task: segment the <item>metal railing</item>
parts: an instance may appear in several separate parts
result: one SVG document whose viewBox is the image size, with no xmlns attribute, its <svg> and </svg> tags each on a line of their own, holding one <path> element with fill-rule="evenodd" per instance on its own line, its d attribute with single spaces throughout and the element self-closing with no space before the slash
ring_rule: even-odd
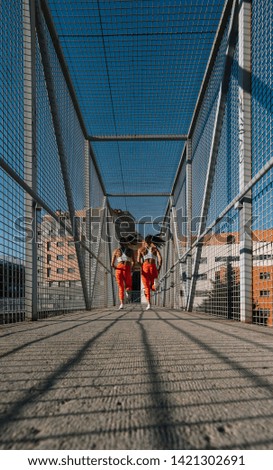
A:
<svg viewBox="0 0 273 470">
<path fill-rule="evenodd" d="M 273 35 L 272 20 L 272 2 L 246 2 L 242 1 L 233 2 L 233 10 L 226 20 L 221 41 L 215 44 L 214 59 L 209 68 L 209 75 L 204 78 L 205 85 L 193 121 L 187 144 L 182 158 L 173 189 L 173 209 L 169 208 L 165 218 L 169 219 L 174 239 L 165 249 L 165 255 L 168 260 L 161 278 L 162 289 L 179 289 L 181 297 L 176 304 L 190 310 L 201 310 L 213 315 L 271 326 L 273 316 L 272 265 L 273 222 L 272 217 L 272 131 L 273 127 L 272 108 L 272 93 L 273 73 L 271 65 L 272 45 L 268 39 Z M 162 305 L 171 306 L 178 293 L 171 295 L 167 293 L 161 296 Z M 175 262 L 170 255 L 173 245 L 176 251 Z M 228 72 L 225 64 L 225 56 L 228 61 Z M 178 282 L 172 279 L 177 272 Z"/>
<path fill-rule="evenodd" d="M 1 216 L 0 225 L 0 322 L 4 323 L 26 319 L 34 319 L 74 310 L 115 305 L 115 289 L 110 268 L 111 252 L 115 246 L 114 227 L 105 191 L 97 165 L 73 91 L 67 70 L 56 37 L 53 24 L 45 3 L 24 1 L 11 3 L 4 0 L 1 7 L 1 41 L 2 45 L 1 70 L 1 114 L 3 118 L 0 140 L 0 176 L 1 180 L 0 197 Z M 16 58 L 12 62 L 10 56 Z"/>
</svg>

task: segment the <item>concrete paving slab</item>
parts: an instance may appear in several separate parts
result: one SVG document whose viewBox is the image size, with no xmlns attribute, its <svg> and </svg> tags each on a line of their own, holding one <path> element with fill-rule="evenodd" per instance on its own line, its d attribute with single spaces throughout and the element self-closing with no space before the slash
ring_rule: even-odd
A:
<svg viewBox="0 0 273 470">
<path fill-rule="evenodd" d="M 255 325 L 249 325 L 196 313 L 155 308 L 147 312 L 138 306 L 128 305 L 124 311 L 110 309 L 79 312 L 36 322 L 28 322 L 0 327 L 1 396 L 0 449 L 192 449 L 273 449 L 273 330 Z"/>
</svg>

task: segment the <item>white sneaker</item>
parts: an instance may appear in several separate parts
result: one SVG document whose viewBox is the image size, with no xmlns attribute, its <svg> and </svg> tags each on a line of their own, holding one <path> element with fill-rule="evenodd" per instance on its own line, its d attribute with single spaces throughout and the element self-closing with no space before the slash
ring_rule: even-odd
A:
<svg viewBox="0 0 273 470">
<path fill-rule="evenodd" d="M 150 302 L 149 304 L 148 302 L 146 309 L 146 310 L 150 310 L 151 308 Z"/>
<path fill-rule="evenodd" d="M 123 309 L 124 307 L 123 303 L 121 303 L 118 309 L 119 310 Z"/>
</svg>

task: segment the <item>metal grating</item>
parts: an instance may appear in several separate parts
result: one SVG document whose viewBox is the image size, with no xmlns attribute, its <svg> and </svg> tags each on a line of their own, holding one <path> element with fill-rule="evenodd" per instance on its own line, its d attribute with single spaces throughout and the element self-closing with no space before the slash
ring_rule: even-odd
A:
<svg viewBox="0 0 273 470">
<path fill-rule="evenodd" d="M 151 0 L 145 1 L 121 0 L 82 0 L 78 1 L 50 0 L 48 2 L 70 73 L 85 123 L 89 135 L 108 135 L 187 134 L 212 45 L 224 4 L 224 0 Z M 184 142 L 163 142 L 152 143 L 97 143 L 93 144 L 107 193 L 141 192 L 144 186 L 149 193 L 157 193 L 159 188 L 163 191 L 170 190 L 183 148 Z M 146 214 L 146 203 L 140 199 L 137 211 Z M 163 203 L 160 210 L 163 214 L 165 208 Z"/>
<path fill-rule="evenodd" d="M 252 165 L 252 171 L 253 177 L 273 156 L 273 78 L 272 61 L 273 55 L 272 51 L 273 33 L 273 7 L 272 2 L 260 2 L 253 0 L 253 44 L 252 69 L 253 73 L 252 82 L 252 112 L 253 116 L 252 137 L 252 150 L 253 154 Z M 273 254 L 272 250 L 273 244 L 273 216 L 272 212 L 273 194 L 273 174 L 272 169 L 254 186 L 252 193 L 253 197 L 253 229 L 254 233 L 253 240 L 253 322 L 262 325 L 273 325 L 273 310 L 272 303 L 273 291 L 272 287 L 273 269 Z"/>
</svg>

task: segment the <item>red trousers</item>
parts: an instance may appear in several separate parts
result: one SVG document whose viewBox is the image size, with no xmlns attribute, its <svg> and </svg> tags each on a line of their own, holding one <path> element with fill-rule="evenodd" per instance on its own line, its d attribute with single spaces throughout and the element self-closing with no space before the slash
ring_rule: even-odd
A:
<svg viewBox="0 0 273 470">
<path fill-rule="evenodd" d="M 145 295 L 148 301 L 149 303 L 150 301 L 150 292 L 151 288 L 154 292 L 156 290 L 154 284 L 154 280 L 158 277 L 158 273 L 157 268 L 155 263 L 150 263 L 146 261 L 146 262 L 143 263 L 142 268 L 142 272 L 141 276 L 143 285 L 145 290 Z"/>
<path fill-rule="evenodd" d="M 132 266 L 121 263 L 119 263 L 116 268 L 115 273 L 119 291 L 119 298 L 123 303 L 124 297 L 124 290 L 126 287 L 126 291 L 131 291 L 132 289 L 132 282 L 131 267 Z"/>
</svg>

